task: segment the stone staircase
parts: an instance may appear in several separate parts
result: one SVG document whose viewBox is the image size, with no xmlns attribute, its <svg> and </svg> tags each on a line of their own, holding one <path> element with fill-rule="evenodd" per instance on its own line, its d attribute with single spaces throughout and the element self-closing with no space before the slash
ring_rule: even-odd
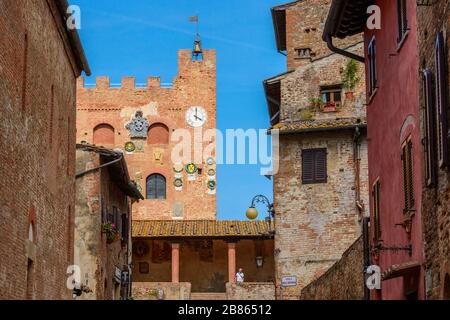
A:
<svg viewBox="0 0 450 320">
<path fill-rule="evenodd" d="M 222 300 L 227 300 L 227 298 L 226 293 L 191 293 L 191 300 L 203 301 Z"/>
</svg>

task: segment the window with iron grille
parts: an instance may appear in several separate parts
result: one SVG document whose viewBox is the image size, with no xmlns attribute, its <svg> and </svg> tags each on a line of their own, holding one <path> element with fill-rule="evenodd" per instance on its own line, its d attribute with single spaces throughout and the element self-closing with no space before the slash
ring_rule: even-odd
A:
<svg viewBox="0 0 450 320">
<path fill-rule="evenodd" d="M 302 180 L 303 184 L 310 184 L 327 183 L 327 149 L 324 148 L 320 149 L 308 149 L 302 151 Z"/>
<path fill-rule="evenodd" d="M 373 184 L 372 188 L 373 210 L 373 217 L 374 235 L 374 239 L 376 243 L 380 241 L 381 239 L 382 232 L 381 231 L 380 208 L 380 182 L 378 178 L 377 181 Z"/>
<path fill-rule="evenodd" d="M 147 199 L 166 199 L 166 178 L 163 176 L 159 174 L 153 174 L 153 175 L 148 176 L 146 186 L 147 184 Z"/>
<path fill-rule="evenodd" d="M 406 34 L 408 30 L 407 11 L 407 7 L 406 0 L 397 0 L 398 12 L 398 37 L 397 41 L 398 43 L 402 42 L 402 41 Z"/>
<path fill-rule="evenodd" d="M 424 107 L 424 129 L 425 133 L 424 142 L 425 178 L 426 184 L 429 186 L 435 185 L 437 177 L 436 168 L 436 136 L 435 115 L 434 111 L 435 111 L 433 87 L 434 76 L 430 69 L 425 69 L 423 72 L 422 82 Z"/>
<path fill-rule="evenodd" d="M 369 84 L 368 88 L 369 92 L 368 91 L 369 96 L 373 96 L 372 95 L 375 91 L 377 87 L 377 83 L 376 62 L 376 41 L 375 37 L 373 37 L 368 46 L 368 78 Z"/>
<path fill-rule="evenodd" d="M 447 116 L 448 100 L 447 102 L 448 94 L 447 74 L 446 57 L 444 36 L 442 32 L 439 32 L 436 39 L 435 54 L 436 92 L 436 102 L 437 134 L 437 150 L 439 165 L 441 168 L 448 165 L 448 135 Z"/>
<path fill-rule="evenodd" d="M 414 211 L 415 202 L 414 191 L 414 184 L 413 161 L 413 146 L 411 138 L 408 138 L 406 142 L 402 145 L 402 158 L 401 156 L 402 162 L 403 179 L 404 201 L 404 213 L 410 213 Z"/>
</svg>

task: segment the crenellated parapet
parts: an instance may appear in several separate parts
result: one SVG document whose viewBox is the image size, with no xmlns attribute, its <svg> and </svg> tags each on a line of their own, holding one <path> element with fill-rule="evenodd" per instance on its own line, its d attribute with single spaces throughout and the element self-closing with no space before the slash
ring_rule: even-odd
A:
<svg viewBox="0 0 450 320">
<path fill-rule="evenodd" d="M 178 51 L 178 75 L 174 77 L 172 83 L 162 83 L 160 77 L 156 76 L 149 76 L 145 83 L 137 83 L 135 77 L 131 76 L 124 76 L 118 84 L 113 84 L 108 76 L 97 76 L 96 78 L 95 85 L 91 84 L 87 85 L 84 78 L 80 77 L 77 82 L 77 90 L 90 89 L 112 89 L 141 90 L 160 88 L 158 89 L 170 89 L 185 84 L 187 82 L 215 80 L 216 74 L 216 50 L 204 50 L 202 60 L 193 60 L 191 50 L 184 49 Z"/>
</svg>

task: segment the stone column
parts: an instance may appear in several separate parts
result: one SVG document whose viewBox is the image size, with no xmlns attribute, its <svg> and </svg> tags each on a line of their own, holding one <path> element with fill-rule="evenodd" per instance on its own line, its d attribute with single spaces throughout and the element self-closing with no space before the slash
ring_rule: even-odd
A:
<svg viewBox="0 0 450 320">
<path fill-rule="evenodd" d="M 178 243 L 172 243 L 172 283 L 179 283 L 179 262 L 180 248 L 180 244 Z"/>
<path fill-rule="evenodd" d="M 235 280 L 236 272 L 236 243 L 232 242 L 228 242 L 228 269 L 229 279 L 229 283 L 236 283 L 236 278 Z"/>
</svg>

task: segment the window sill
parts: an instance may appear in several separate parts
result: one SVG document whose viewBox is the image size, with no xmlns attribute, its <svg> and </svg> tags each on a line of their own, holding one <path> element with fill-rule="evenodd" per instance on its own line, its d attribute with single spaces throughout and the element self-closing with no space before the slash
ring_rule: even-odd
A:
<svg viewBox="0 0 450 320">
<path fill-rule="evenodd" d="M 396 51 L 397 53 L 400 52 L 401 49 L 406 41 L 407 38 L 409 34 L 409 30 L 407 30 L 403 35 L 401 40 L 397 42 L 397 46 Z"/>
</svg>

